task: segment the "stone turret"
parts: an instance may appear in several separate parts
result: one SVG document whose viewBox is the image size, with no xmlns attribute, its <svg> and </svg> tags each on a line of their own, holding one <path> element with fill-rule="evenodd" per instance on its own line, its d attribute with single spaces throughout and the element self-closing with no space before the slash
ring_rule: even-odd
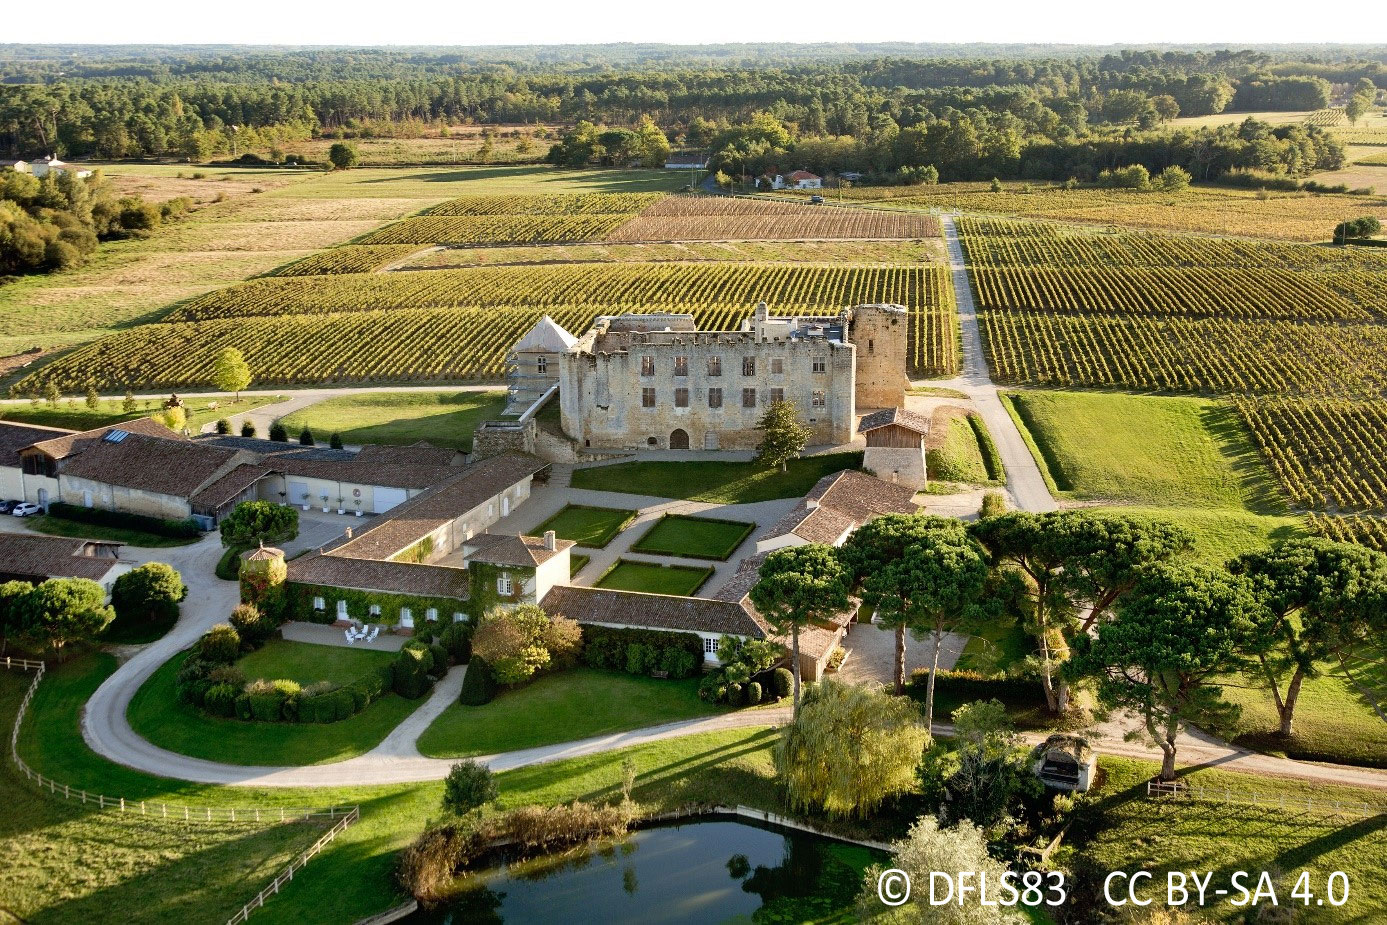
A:
<svg viewBox="0 0 1387 925">
<path fill-rule="evenodd" d="M 851 309 L 849 339 L 856 349 L 855 399 L 858 409 L 873 409 L 903 407 L 908 386 L 908 363 L 909 329 L 907 309 L 900 305 L 882 304 L 857 305 Z"/>
</svg>

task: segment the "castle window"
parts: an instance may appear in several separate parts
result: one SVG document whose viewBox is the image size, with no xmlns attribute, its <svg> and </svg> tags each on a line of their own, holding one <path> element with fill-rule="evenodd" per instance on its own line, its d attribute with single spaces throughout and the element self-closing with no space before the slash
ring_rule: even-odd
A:
<svg viewBox="0 0 1387 925">
<path fill-rule="evenodd" d="M 544 356 L 539 356 L 536 360 L 536 369 L 539 374 L 546 374 L 548 369 L 548 358 Z"/>
<path fill-rule="evenodd" d="M 826 392 L 823 390 L 815 390 L 812 392 L 811 407 L 817 409 L 823 409 L 826 405 Z"/>
<path fill-rule="evenodd" d="M 719 409 L 723 406 L 723 390 L 719 387 L 713 387 L 708 390 L 708 408 Z"/>
<path fill-rule="evenodd" d="M 678 377 L 688 377 L 688 356 L 676 356 L 674 360 L 674 375 Z"/>
<path fill-rule="evenodd" d="M 821 355 L 815 355 L 812 359 L 812 373 L 826 373 L 826 357 Z"/>
<path fill-rule="evenodd" d="M 641 376 L 653 376 L 655 373 L 655 362 L 653 356 L 641 356 Z"/>
<path fill-rule="evenodd" d="M 656 404 L 656 390 L 652 387 L 646 387 L 641 389 L 642 395 L 642 408 L 654 408 Z"/>
<path fill-rule="evenodd" d="M 873 354 L 874 350 L 874 340 L 869 339 L 868 344 L 868 352 Z"/>
<path fill-rule="evenodd" d="M 772 404 L 779 403 L 784 401 L 784 388 L 770 388 L 770 401 Z"/>
<path fill-rule="evenodd" d="M 774 375 L 780 375 L 784 373 L 784 357 L 773 357 L 770 361 L 770 372 Z"/>
<path fill-rule="evenodd" d="M 502 572 L 497 579 L 497 594 L 504 596 L 510 596 L 513 592 L 513 582 L 511 577 L 507 572 Z"/>
<path fill-rule="evenodd" d="M 756 388 L 744 388 L 742 391 L 742 404 L 743 408 L 756 408 Z"/>
<path fill-rule="evenodd" d="M 722 358 L 719 356 L 710 356 L 707 360 L 707 375 L 710 377 L 720 377 L 722 374 Z"/>
<path fill-rule="evenodd" d="M 686 388 L 676 388 L 674 395 L 674 403 L 676 408 L 685 408 L 689 407 L 689 390 Z"/>
<path fill-rule="evenodd" d="M 742 359 L 742 372 L 743 376 L 754 376 L 756 373 L 756 358 L 753 356 L 744 356 Z"/>
</svg>

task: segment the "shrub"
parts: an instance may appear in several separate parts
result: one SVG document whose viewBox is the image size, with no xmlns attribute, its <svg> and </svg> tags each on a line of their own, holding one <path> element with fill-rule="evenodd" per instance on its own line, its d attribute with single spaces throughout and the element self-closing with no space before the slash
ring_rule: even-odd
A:
<svg viewBox="0 0 1387 925">
<path fill-rule="evenodd" d="M 275 421 L 270 426 L 268 432 L 268 439 L 272 441 L 288 443 L 288 433 L 286 428 L 279 421 Z"/>
<path fill-rule="evenodd" d="M 438 638 L 440 634 L 440 623 L 436 620 L 426 620 L 415 629 L 413 639 L 422 642 L 426 644 L 430 644 Z"/>
<path fill-rule="evenodd" d="M 335 706 L 330 692 L 313 696 L 304 696 L 299 699 L 299 721 L 320 723 L 331 722 L 335 720 Z"/>
<path fill-rule="evenodd" d="M 52 502 L 49 506 L 49 513 L 65 519 L 94 525 L 136 530 L 170 538 L 183 539 L 195 539 L 203 534 L 198 524 L 191 519 L 176 521 L 144 516 L 99 508 L 88 508 L 63 502 Z"/>
<path fill-rule="evenodd" d="M 732 683 L 727 686 L 726 693 L 726 701 L 730 706 L 737 707 L 743 705 L 744 701 L 744 695 L 743 686 L 739 683 Z"/>
<path fill-rule="evenodd" d="M 416 699 L 424 694 L 429 686 L 428 672 L 432 665 L 432 656 L 427 647 L 409 645 L 401 649 L 393 663 L 393 690 L 398 694 L 409 699 Z"/>
<path fill-rule="evenodd" d="M 996 699 L 1008 704 L 1033 703 L 1037 695 L 1035 681 L 1023 678 L 1015 678 L 1002 675 L 985 675 L 974 671 L 952 670 L 939 670 L 936 682 L 936 696 L 946 691 L 957 700 L 968 702 Z M 928 682 L 928 670 L 920 669 L 912 673 L 906 692 L 911 697 L 921 702 L 925 699 Z"/>
<path fill-rule="evenodd" d="M 495 697 L 497 686 L 495 678 L 490 665 L 481 657 L 473 656 L 468 665 L 460 693 L 459 701 L 462 705 L 479 706 L 490 702 Z"/>
<path fill-rule="evenodd" d="M 266 618 L 254 604 L 242 604 L 234 608 L 228 622 L 238 633 L 243 643 L 252 649 L 261 647 L 277 629 L 273 622 Z"/>
<path fill-rule="evenodd" d="M 524 605 L 510 609 L 494 607 L 482 615 L 474 632 L 472 644 L 475 655 L 485 659 L 492 668 L 499 684 L 513 685 L 523 683 L 533 677 L 535 673 L 549 667 L 551 660 L 550 652 L 544 645 L 544 636 L 550 625 L 550 619 L 543 609 L 535 605 Z"/>
<path fill-rule="evenodd" d="M 369 704 L 371 699 L 366 691 L 356 684 L 353 684 L 343 689 L 350 695 L 353 704 L 352 709 L 353 713 L 358 713 L 365 709 Z"/>
<path fill-rule="evenodd" d="M 299 435 L 298 440 L 301 445 L 308 446 L 315 446 L 316 442 L 310 428 L 304 427 Z"/>
<path fill-rule="evenodd" d="M 275 688 L 272 682 L 262 680 L 253 682 L 246 691 L 252 718 L 262 722 L 275 722 L 282 718 L 285 695 Z"/>
<path fill-rule="evenodd" d="M 700 660 L 685 649 L 670 646 L 664 649 L 660 657 L 659 670 L 663 671 L 673 678 L 686 678 L 692 676 Z"/>
<path fill-rule="evenodd" d="M 344 448 L 344 444 L 340 433 L 334 431 L 330 436 L 329 441 L 330 448 L 339 450 Z"/>
<path fill-rule="evenodd" d="M 465 622 L 454 622 L 446 627 L 439 636 L 440 644 L 446 649 L 455 664 L 467 664 L 471 656 L 471 626 Z"/>
<path fill-rule="evenodd" d="M 644 675 L 649 673 L 656 658 L 654 647 L 640 643 L 634 643 L 627 647 L 626 663 L 625 668 L 626 672 L 637 675 Z"/>
<path fill-rule="evenodd" d="M 1003 496 L 1000 492 L 990 491 L 984 494 L 981 502 L 980 517 L 984 519 L 1006 513 L 1007 506 Z"/>
<path fill-rule="evenodd" d="M 468 760 L 453 764 L 445 780 L 445 786 L 442 803 L 444 809 L 457 815 L 464 816 L 481 809 L 496 800 L 499 794 L 493 774 L 489 768 L 475 761 Z"/>
<path fill-rule="evenodd" d="M 203 704 L 205 694 L 212 684 L 209 676 L 217 665 L 200 658 L 195 647 L 180 665 L 175 681 L 177 696 L 183 702 L 199 706 Z"/>
<path fill-rule="evenodd" d="M 231 426 L 230 421 L 222 417 L 215 422 L 215 430 L 218 435 L 231 435 Z"/>
<path fill-rule="evenodd" d="M 758 681 L 753 681 L 748 683 L 745 689 L 745 698 L 747 705 L 756 705 L 762 702 L 763 696 L 763 691 L 762 686 Z"/>
<path fill-rule="evenodd" d="M 179 616 L 179 604 L 187 597 L 187 589 L 177 571 L 165 563 L 150 562 L 117 577 L 111 589 L 111 602 L 119 620 L 141 624 L 172 623 Z"/>
<path fill-rule="evenodd" d="M 239 579 L 241 563 L 241 555 L 245 550 L 235 547 L 225 549 L 214 570 L 217 578 L 227 581 L 235 581 Z"/>
<path fill-rule="evenodd" d="M 646 666 L 644 657 L 637 656 L 633 673 L 646 674 L 653 670 L 665 671 L 673 678 L 691 677 L 703 662 L 703 641 L 695 634 L 639 629 L 620 629 L 584 624 L 580 626 L 583 644 L 581 660 L 590 667 L 631 672 L 631 647 L 638 645 L 653 649 L 654 655 Z"/>
<path fill-rule="evenodd" d="M 202 701 L 202 707 L 210 714 L 220 717 L 230 717 L 234 714 L 237 689 L 230 684 L 224 683 L 214 684 L 207 689 Z"/>
<path fill-rule="evenodd" d="M 428 646 L 432 662 L 430 673 L 435 677 L 442 677 L 447 671 L 449 663 L 449 654 L 445 647 L 440 644 L 435 642 Z"/>
<path fill-rule="evenodd" d="M 340 689 L 330 695 L 335 707 L 335 720 L 340 721 L 350 718 L 356 711 L 355 701 L 350 691 L 346 689 Z"/>
<path fill-rule="evenodd" d="M 249 694 L 243 693 L 237 696 L 235 703 L 236 716 L 241 719 L 248 721 L 253 718 L 253 713 Z"/>
<path fill-rule="evenodd" d="M 793 686 L 793 674 L 789 669 L 782 667 L 775 669 L 772 676 L 773 689 L 777 699 L 790 696 Z"/>
<path fill-rule="evenodd" d="M 248 418 L 243 421 L 240 430 L 240 436 L 244 438 L 256 438 L 256 429 L 254 423 Z"/>
<path fill-rule="evenodd" d="M 200 659 L 213 665 L 229 664 L 236 660 L 240 653 L 241 639 L 236 629 L 228 624 L 217 624 L 201 637 L 194 648 L 194 654 Z"/>
</svg>

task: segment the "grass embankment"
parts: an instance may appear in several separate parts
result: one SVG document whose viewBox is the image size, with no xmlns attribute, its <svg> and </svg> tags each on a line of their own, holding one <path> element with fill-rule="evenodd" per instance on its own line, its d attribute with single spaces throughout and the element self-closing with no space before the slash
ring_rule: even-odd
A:
<svg viewBox="0 0 1387 925">
<path fill-rule="evenodd" d="M 1242 707 L 1235 744 L 1302 760 L 1338 762 L 1387 768 L 1387 726 L 1339 667 L 1325 663 L 1321 677 L 1303 681 L 1294 717 L 1293 733 L 1288 739 L 1278 735 L 1279 721 L 1269 693 L 1262 688 L 1245 686 L 1255 684 L 1255 679 L 1243 679 L 1238 687 L 1224 687 L 1225 696 Z M 1374 679 L 1369 671 L 1370 684 L 1382 690 L 1383 672 L 1380 667 Z"/>
<path fill-rule="evenodd" d="M 546 531 L 553 530 L 560 539 L 570 540 L 581 546 L 589 548 L 603 548 L 636 517 L 636 511 L 571 504 L 534 529 L 534 534 L 542 536 Z"/>
<path fill-rule="evenodd" d="M 1213 562 L 1305 532 L 1303 519 L 1285 515 L 1284 502 L 1241 421 L 1226 403 L 1206 399 L 1081 392 L 1027 391 L 1004 394 L 1004 402 L 1031 448 L 1052 491 L 1063 499 L 1100 504 L 1103 510 L 1163 517 L 1187 527 L 1196 537 L 1196 554 Z"/>
<path fill-rule="evenodd" d="M 445 758 L 478 756 L 565 742 L 718 713 L 722 710 L 697 698 L 698 678 L 679 680 L 650 678 L 588 668 L 575 668 L 539 678 L 529 685 L 502 693 L 490 703 L 480 706 L 450 705 L 419 738 L 418 748 L 425 755 Z"/>
<path fill-rule="evenodd" d="M 960 414 L 948 418 L 945 433 L 939 446 L 928 449 L 926 459 L 929 480 L 933 481 L 993 486 L 1004 484 L 1005 475 L 1000 456 L 982 418 L 975 414 Z"/>
<path fill-rule="evenodd" d="M 349 718 L 333 723 L 268 723 L 213 717 L 177 699 L 175 680 L 177 671 L 186 655 L 179 654 L 160 667 L 137 691 L 126 713 L 133 730 L 156 745 L 189 756 L 233 764 L 279 766 L 301 766 L 339 761 L 364 753 L 380 743 L 389 732 L 424 702 L 424 698 L 408 700 L 391 693 Z"/>
<path fill-rule="evenodd" d="M 575 469 L 571 483 L 574 488 L 635 494 L 719 504 L 741 504 L 802 496 L 823 476 L 845 469 L 859 468 L 863 456 L 859 453 L 840 453 L 806 457 L 790 461 L 787 472 L 763 468 L 751 463 L 707 461 L 668 462 L 635 462 Z"/>
<path fill-rule="evenodd" d="M 333 432 L 339 433 L 344 443 L 354 445 L 373 443 L 402 445 L 425 441 L 436 446 L 454 448 L 470 453 L 474 429 L 481 421 L 496 418 L 505 407 L 505 391 L 463 391 L 459 392 L 377 392 L 330 398 L 295 412 L 280 421 L 293 436 L 307 426 L 321 443 Z"/>
<path fill-rule="evenodd" d="M 676 565 L 663 565 L 624 559 L 619 559 L 594 583 L 595 587 L 618 590 L 680 596 L 693 596 L 714 573 L 713 567 L 699 568 Z"/>
<path fill-rule="evenodd" d="M 754 530 L 757 524 L 745 522 L 667 514 L 654 523 L 631 547 L 632 552 L 723 561 L 727 560 Z"/>
</svg>

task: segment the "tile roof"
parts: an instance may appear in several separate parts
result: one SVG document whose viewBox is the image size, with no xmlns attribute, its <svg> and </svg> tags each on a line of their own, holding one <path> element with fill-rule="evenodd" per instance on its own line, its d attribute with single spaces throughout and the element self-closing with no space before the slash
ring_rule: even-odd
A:
<svg viewBox="0 0 1387 925">
<path fill-rule="evenodd" d="M 758 638 L 766 637 L 765 628 L 738 603 L 720 600 L 571 586 L 557 586 L 549 591 L 541 603 L 546 611 L 563 615 L 580 622 L 599 623 L 667 630 L 737 635 Z"/>
<path fill-rule="evenodd" d="M 56 459 L 63 459 L 100 441 L 108 433 L 114 430 L 121 430 L 133 435 L 141 435 L 175 441 L 187 441 L 184 436 L 165 427 L 151 418 L 138 418 L 126 422 L 81 432 L 66 432 L 59 436 L 33 444 L 34 448 Z"/>
<path fill-rule="evenodd" d="M 271 475 L 271 471 L 263 466 L 254 464 L 241 464 L 195 493 L 189 500 L 195 506 L 210 508 L 219 508 L 234 499 L 261 479 Z"/>
<path fill-rule="evenodd" d="M 208 434 L 195 437 L 196 442 L 219 447 L 249 451 L 263 456 L 270 455 L 287 458 L 341 461 L 354 459 L 357 455 L 351 451 L 323 446 L 307 447 L 299 444 L 236 436 Z"/>
<path fill-rule="evenodd" d="M 342 588 L 450 598 L 465 600 L 469 597 L 468 573 L 465 569 L 448 566 L 347 558 L 330 553 L 304 556 L 287 562 L 287 580 L 294 583 L 326 585 Z"/>
<path fill-rule="evenodd" d="M 119 442 L 93 441 L 64 460 L 59 474 L 128 488 L 181 497 L 189 497 L 238 457 L 237 451 L 208 446 L 181 439 L 149 436 L 139 433 L 131 434 Z"/>
<path fill-rule="evenodd" d="M 265 467 L 290 476 L 299 476 L 334 481 L 410 489 L 422 489 L 436 486 L 457 476 L 460 468 L 449 466 L 417 465 L 399 465 L 392 463 L 359 463 L 351 459 L 327 459 L 305 458 L 291 454 L 268 457 L 262 462 Z"/>
<path fill-rule="evenodd" d="M 40 442 L 72 434 L 73 432 L 61 429 L 44 427 L 16 422 L 0 421 L 0 466 L 9 467 L 16 467 L 20 466 L 19 451 Z"/>
<path fill-rule="evenodd" d="M 72 577 L 100 580 L 118 563 L 117 555 L 121 544 L 80 539 L 22 534 L 0 533 L 0 573 L 27 576 L 40 580 L 55 577 Z"/>
<path fill-rule="evenodd" d="M 805 497 L 811 501 L 817 501 L 820 507 L 828 507 L 851 518 L 859 525 L 875 516 L 892 513 L 907 514 L 917 513 L 919 508 L 913 501 L 915 490 L 909 486 L 888 482 L 859 471 L 846 470 L 823 477 Z"/>
<path fill-rule="evenodd" d="M 893 424 L 907 428 L 923 435 L 928 435 L 930 431 L 930 420 L 925 416 L 898 407 L 880 410 L 864 416 L 859 423 L 858 432 L 863 433 Z"/>
<path fill-rule="evenodd" d="M 429 489 L 398 505 L 351 539 L 331 551 L 331 555 L 356 559 L 387 559 L 440 527 L 482 504 L 515 484 L 547 467 L 548 463 L 536 457 L 506 453 L 466 467 L 450 467 L 448 480 Z"/>
<path fill-rule="evenodd" d="M 374 444 L 363 446 L 354 458 L 358 464 L 381 463 L 404 465 L 447 467 L 456 465 L 461 453 L 453 448 L 435 446 L 423 441 L 406 446 Z"/>
<path fill-rule="evenodd" d="M 555 549 L 551 550 L 546 547 L 542 537 L 520 535 L 480 534 L 463 543 L 464 558 L 471 560 L 502 566 L 533 567 L 542 564 L 560 553 L 573 547 L 576 543 L 570 540 L 557 540 Z"/>
<path fill-rule="evenodd" d="M 767 536 L 776 537 L 793 534 L 810 543 L 833 545 L 848 532 L 857 527 L 857 522 L 847 515 L 829 508 L 821 507 L 812 509 L 801 504 L 785 515 L 772 527 Z"/>
<path fill-rule="evenodd" d="M 763 627 L 766 638 L 779 643 L 788 651 L 791 647 L 791 638 L 774 633 L 749 599 L 749 592 L 759 578 L 760 567 L 770 553 L 760 553 L 744 559 L 733 577 L 718 591 L 713 594 L 714 599 L 738 604 L 758 626 Z M 800 647 L 801 653 L 817 660 L 837 645 L 841 635 L 838 629 L 810 625 L 800 629 Z M 831 622 L 838 628 L 844 627 L 850 622 L 860 606 L 859 601 L 853 600 L 849 608 L 831 618 Z"/>
</svg>

